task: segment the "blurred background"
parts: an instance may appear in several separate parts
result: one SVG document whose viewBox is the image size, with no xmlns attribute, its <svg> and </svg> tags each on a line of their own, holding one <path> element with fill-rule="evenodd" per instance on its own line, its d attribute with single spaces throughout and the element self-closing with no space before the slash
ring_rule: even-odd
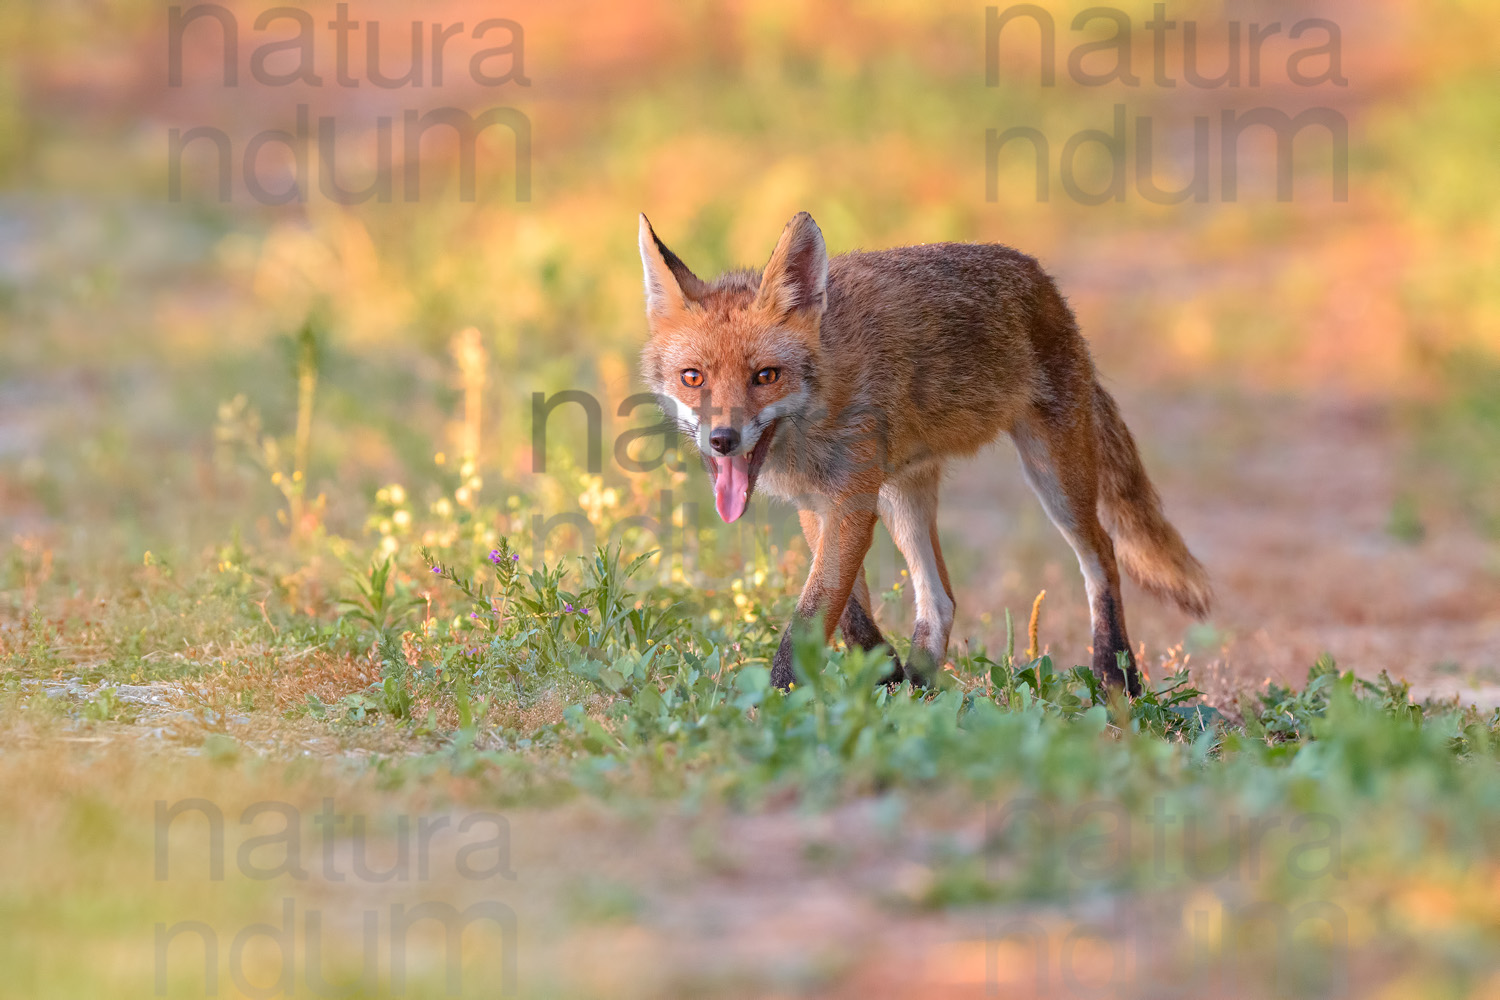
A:
<svg viewBox="0 0 1500 1000">
<path fill-rule="evenodd" d="M 999 27 L 981 2 L 429 2 L 419 8 L 374 0 L 281 7 L 99 0 L 11 0 L 0 14 L 0 566 L 13 618 L 43 600 L 91 602 L 151 566 L 230 578 L 277 606 L 317 615 L 331 606 L 336 568 L 384 551 L 412 578 L 419 549 L 510 536 L 526 551 L 570 555 L 633 516 L 661 517 L 663 490 L 685 537 L 656 569 L 712 594 L 728 573 L 760 566 L 789 595 L 806 553 L 785 510 L 732 530 L 715 524 L 696 462 L 633 474 L 612 457 L 621 434 L 656 422 L 652 407 L 628 409 L 644 327 L 635 241 L 637 211 L 699 274 L 763 263 L 791 214 L 812 211 L 833 251 L 945 240 L 1002 241 L 1038 256 L 1067 293 L 1176 520 L 1215 578 L 1222 603 L 1200 626 L 1127 593 L 1134 640 L 1218 666 L 1228 682 L 1300 676 L 1322 649 L 1363 674 L 1389 668 L 1436 690 L 1484 700 L 1500 688 L 1500 208 L 1488 189 L 1500 170 L 1500 11 L 1482 0 L 1171 3 L 1172 30 L 1152 30 L 1153 4 L 1126 2 L 1075 28 L 1082 5 L 1051 4 Z M 1006 606 L 1021 614 L 1044 587 L 1051 643 L 1083 663 L 1088 619 L 1073 558 L 1022 483 L 1008 443 L 953 471 L 942 516 L 946 550 L 961 584 L 956 641 L 996 643 Z M 546 473 L 533 452 L 533 395 L 570 389 L 600 400 L 604 462 L 590 471 L 583 408 L 564 404 L 549 421 Z M 1290 144 L 1288 190 L 1279 191 L 1277 134 L 1259 125 L 1225 147 L 1227 125 L 1263 110 L 1315 116 Z M 507 109 L 475 138 L 470 191 L 457 132 L 422 116 Z M 884 535 L 871 558 L 872 586 L 899 599 L 901 565 Z M 909 610 L 892 598 L 881 617 L 898 632 Z M 1185 188 L 1199 196 L 1168 205 L 1149 191 Z M 622 530 L 628 546 L 656 547 L 646 532 Z M 986 135 L 1031 128 L 994 151 Z M 534 517 L 573 519 L 539 537 Z"/>
<path fill-rule="evenodd" d="M 148 995 L 156 922 L 213 917 L 227 949 L 232 927 L 279 919 L 283 896 L 339 914 L 417 890 L 463 901 L 482 889 L 438 856 L 431 884 L 204 878 L 198 820 L 183 820 L 168 882 L 151 866 L 154 802 L 208 795 L 233 819 L 270 800 L 373 817 L 387 848 L 409 818 L 514 806 L 521 968 L 531 996 L 798 993 L 969 995 L 996 979 L 987 901 L 1027 903 L 1069 935 L 1132 883 L 1032 881 L 1056 849 L 988 854 L 988 820 L 963 793 L 977 773 L 903 738 L 881 752 L 948 772 L 910 777 L 911 808 L 815 747 L 778 772 L 736 749 L 786 729 L 712 726 L 697 757 L 664 738 L 627 765 L 566 734 L 630 712 L 565 659 L 592 640 L 577 557 L 610 540 L 651 557 L 634 608 L 685 609 L 672 670 L 738 685 L 773 647 L 807 567 L 793 512 L 757 502 L 742 523 L 720 525 L 695 457 L 664 450 L 636 368 L 644 337 L 637 212 L 700 274 L 763 264 L 788 218 L 810 210 L 833 252 L 944 240 L 1001 241 L 1038 256 L 1068 296 L 1174 520 L 1211 573 L 1220 597 L 1210 621 L 1196 624 L 1126 585 L 1130 631 L 1157 683 L 1193 682 L 1208 706 L 1299 729 L 1314 703 L 1266 681 L 1312 690 L 1341 668 L 1411 680 L 1411 696 L 1500 705 L 1500 64 L 1500 8 L 1488 0 L 1142 1 L 989 7 L 981 0 L 700 0 L 171 3 L 166 0 L 7 0 L 0 4 L 0 710 L 0 996 Z M 1488 770 L 1458 770 L 1455 731 L 1358 720 L 1317 730 L 1322 750 L 1277 742 L 1206 768 L 1209 751 L 1014 718 L 1015 753 L 986 754 L 1004 793 L 1161 804 L 1229 821 L 1329 812 L 1345 821 L 1350 871 L 1319 882 L 1269 876 L 1171 883 L 1163 916 L 1127 910 L 1130 934 L 1171 947 L 1235 900 L 1337 900 L 1351 915 L 1353 980 L 1392 996 L 1457 996 L 1495 987 L 1493 813 Z M 950 471 L 940 526 L 959 601 L 951 655 L 970 694 L 991 682 L 976 653 L 1004 649 L 1007 611 L 1023 629 L 1041 590 L 1039 644 L 1062 666 L 1088 661 L 1088 611 L 1075 561 L 1001 443 Z M 562 589 L 537 564 L 565 565 L 570 644 L 476 668 L 471 602 L 429 569 L 423 553 L 457 577 L 523 566 L 553 599 L 533 617 L 562 632 Z M 867 564 L 882 626 L 903 645 L 912 603 L 902 563 L 882 531 Z M 1291 969 L 1279 940 L 1234 965 L 1240 996 Z M 765 770 L 786 789 L 745 813 L 715 790 Z M 202 995 L 190 937 L 176 946 L 171 995 Z M 824 779 L 850 782 L 847 808 L 794 795 Z M 270 982 L 276 953 L 254 947 L 254 982 Z"/>
</svg>

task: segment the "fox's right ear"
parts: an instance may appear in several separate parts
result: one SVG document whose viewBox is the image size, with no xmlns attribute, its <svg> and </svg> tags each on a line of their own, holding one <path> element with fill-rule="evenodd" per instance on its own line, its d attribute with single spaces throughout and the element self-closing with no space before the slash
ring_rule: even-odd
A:
<svg viewBox="0 0 1500 1000">
<path fill-rule="evenodd" d="M 641 213 L 639 228 L 639 251 L 643 262 L 646 311 L 648 316 L 654 317 L 685 309 L 689 300 L 699 298 L 705 286 L 676 255 L 659 240 L 645 215 Z"/>
</svg>

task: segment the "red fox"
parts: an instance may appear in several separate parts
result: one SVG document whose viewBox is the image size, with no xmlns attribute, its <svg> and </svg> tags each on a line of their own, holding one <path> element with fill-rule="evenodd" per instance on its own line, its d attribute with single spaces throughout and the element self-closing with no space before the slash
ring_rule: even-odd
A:
<svg viewBox="0 0 1500 1000">
<path fill-rule="evenodd" d="M 712 483 L 717 511 L 726 523 L 739 519 L 756 489 L 795 504 L 813 555 L 809 575 L 773 663 L 772 682 L 783 689 L 792 683 L 792 631 L 821 618 L 826 642 L 837 625 L 848 642 L 869 650 L 888 645 L 874 622 L 863 567 L 877 519 L 884 522 L 909 567 L 917 609 L 910 650 L 889 680 L 924 685 L 944 662 L 956 604 L 935 527 L 940 479 L 949 458 L 973 454 L 1004 430 L 1014 439 L 1028 482 L 1076 554 L 1087 586 L 1093 637 L 1092 671 L 1105 683 L 1137 695 L 1141 686 L 1125 628 L 1117 561 L 1142 587 L 1202 619 L 1212 602 L 1207 574 L 1168 521 L 1114 401 L 1098 382 L 1088 348 L 1063 297 L 1036 260 L 1004 245 L 942 243 L 828 257 L 821 230 L 805 211 L 790 220 L 763 271 L 738 270 L 704 282 L 661 242 L 643 214 L 638 231 L 650 338 L 643 352 L 643 374 L 665 410 L 698 445 Z"/>
</svg>

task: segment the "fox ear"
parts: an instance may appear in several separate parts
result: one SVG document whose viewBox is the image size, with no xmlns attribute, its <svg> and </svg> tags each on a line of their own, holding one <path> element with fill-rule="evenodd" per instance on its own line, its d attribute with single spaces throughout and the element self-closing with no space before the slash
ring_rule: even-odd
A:
<svg viewBox="0 0 1500 1000">
<path fill-rule="evenodd" d="M 656 235 L 645 215 L 641 213 L 639 229 L 639 251 L 643 262 L 646 309 L 648 316 L 657 316 L 686 308 L 688 301 L 699 297 L 704 289 L 703 282 L 694 275 L 676 254 L 664 245 Z"/>
<path fill-rule="evenodd" d="M 808 212 L 800 212 L 788 223 L 763 273 L 755 305 L 781 316 L 794 312 L 820 314 L 825 307 L 828 264 L 826 247 L 820 230 Z"/>
</svg>

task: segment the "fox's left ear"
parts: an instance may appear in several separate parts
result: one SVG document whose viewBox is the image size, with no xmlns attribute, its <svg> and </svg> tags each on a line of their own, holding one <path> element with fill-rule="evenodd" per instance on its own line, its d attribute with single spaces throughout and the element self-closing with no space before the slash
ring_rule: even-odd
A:
<svg viewBox="0 0 1500 1000">
<path fill-rule="evenodd" d="M 811 316 L 820 315 L 825 307 L 828 264 L 825 244 L 820 230 L 808 212 L 799 212 L 787 225 L 763 273 L 756 302 L 757 306 L 780 316 L 796 312 Z"/>
<path fill-rule="evenodd" d="M 643 265 L 647 316 L 658 316 L 686 308 L 688 300 L 699 298 L 704 288 L 703 283 L 656 235 L 645 215 L 641 213 L 639 224 L 639 250 Z"/>
</svg>

